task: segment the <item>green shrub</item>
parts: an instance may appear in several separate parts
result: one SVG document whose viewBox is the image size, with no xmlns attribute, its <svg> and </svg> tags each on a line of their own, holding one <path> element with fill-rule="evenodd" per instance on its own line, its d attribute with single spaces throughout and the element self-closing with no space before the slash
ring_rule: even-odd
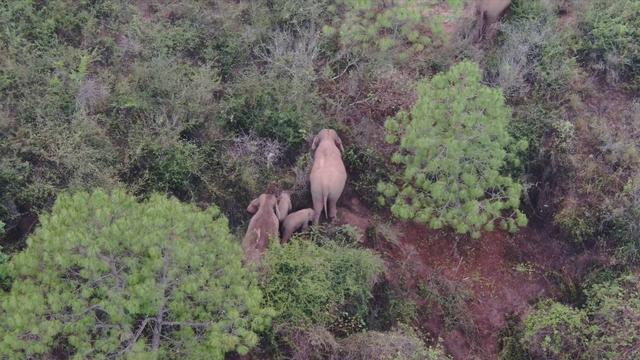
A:
<svg viewBox="0 0 640 360">
<path fill-rule="evenodd" d="M 624 273 L 614 278 L 600 277 L 601 281 L 591 281 L 585 292 L 586 298 L 585 307 L 578 309 L 548 300 L 538 304 L 535 310 L 525 317 L 521 343 L 532 358 L 557 359 L 633 359 L 637 357 L 640 343 L 640 301 L 637 296 L 640 289 L 640 280 L 637 274 Z"/>
<path fill-rule="evenodd" d="M 371 290 L 374 282 L 383 269 L 381 259 L 371 251 L 337 244 L 331 241 L 326 241 L 320 246 L 295 236 L 291 242 L 283 246 L 274 245 L 269 251 L 265 260 L 268 272 L 263 284 L 266 302 L 268 306 L 275 308 L 278 313 L 278 321 L 295 326 L 306 326 L 314 324 L 328 327 L 338 321 L 345 312 L 348 316 L 364 319 L 367 313 L 368 303 L 372 295 Z"/>
<path fill-rule="evenodd" d="M 280 109 L 274 93 L 265 91 L 258 94 L 253 98 L 246 95 L 232 98 L 229 102 L 224 121 L 230 129 L 239 132 L 255 131 L 256 134 L 263 137 L 277 140 L 294 148 L 301 146 L 305 141 L 305 133 L 302 129 L 303 117 L 293 107 L 285 105 Z"/>
<path fill-rule="evenodd" d="M 350 183 L 355 191 L 359 196 L 368 206 L 375 207 L 379 207 L 379 193 L 377 190 L 377 183 L 389 180 L 391 171 L 384 158 L 375 150 L 369 147 L 363 147 L 355 145 L 351 145 L 345 149 L 343 156 L 344 162 L 350 177 Z"/>
<path fill-rule="evenodd" d="M 0 221 L 3 225 L 15 219 L 19 214 L 19 207 L 21 206 L 20 197 L 30 174 L 30 168 L 29 164 L 7 156 L 0 158 Z M 3 236 L 2 231 L 0 231 L 0 238 Z M 3 142 L 0 139 L 0 144 Z M 0 154 L 2 154 L 1 149 Z"/>
<path fill-rule="evenodd" d="M 7 268 L 7 264 L 10 258 L 10 257 L 2 252 L 2 248 L 0 246 L 0 300 L 2 291 L 8 291 L 11 287 L 11 279 Z M 4 231 L 4 223 L 0 222 L 0 236 L 2 236 Z"/>
<path fill-rule="evenodd" d="M 391 160 L 400 166 L 401 174 L 395 183 L 379 183 L 379 190 L 388 198 L 392 199 L 391 212 L 403 219 L 409 219 L 424 223 L 435 229 L 450 226 L 458 233 L 479 237 L 481 229 L 492 230 L 497 222 L 503 229 L 514 231 L 527 223 L 526 217 L 519 209 L 522 186 L 502 173 L 508 164 L 517 162 L 516 153 L 526 147 L 526 142 L 515 143 L 507 131 L 511 111 L 505 104 L 500 91 L 480 84 L 480 70 L 475 63 L 463 62 L 451 68 L 449 72 L 436 75 L 433 79 L 419 84 L 419 99 L 410 114 L 402 112 L 386 122 L 387 140 L 391 143 L 399 143 L 400 148 Z"/>
<path fill-rule="evenodd" d="M 422 68 L 429 65 L 429 61 L 435 58 L 446 40 L 446 35 L 443 25 L 443 17 L 425 10 L 422 6 L 413 0 L 389 4 L 383 1 L 373 0 L 357 1 L 349 0 L 340 0 L 336 9 L 344 16 L 344 20 L 331 26 L 325 26 L 323 31 L 328 38 L 337 32 L 343 49 L 374 61 L 396 64 L 412 64 Z"/>
<path fill-rule="evenodd" d="M 506 316 L 506 324 L 504 328 L 500 330 L 498 344 L 500 350 L 499 355 L 499 360 L 531 360 L 531 359 L 521 342 L 522 335 L 523 331 L 520 319 L 517 315 L 511 313 Z"/>
<path fill-rule="evenodd" d="M 193 192 L 200 165 L 202 161 L 197 147 L 193 144 L 185 142 L 178 142 L 170 146 L 164 147 L 159 144 L 145 144 L 138 152 L 124 175 L 125 181 L 133 186 L 135 193 L 140 194 L 150 194 L 154 192 L 170 193 L 182 199 L 193 199 Z"/>
<path fill-rule="evenodd" d="M 583 351 L 586 341 L 586 318 L 583 313 L 568 306 L 550 301 L 546 301 L 537 305 L 536 310 L 528 315 L 524 322 L 524 327 L 523 342 L 526 348 L 534 358 L 567 359 L 577 359 Z"/>
<path fill-rule="evenodd" d="M 307 27 L 320 26 L 329 14 L 328 12 L 331 1 L 327 0 L 276 0 L 274 1 L 264 1 L 268 10 L 268 18 L 273 28 L 281 29 L 296 30 Z"/>
<path fill-rule="evenodd" d="M 263 74 L 252 72 L 246 75 L 232 88 L 225 101 L 223 111 L 219 118 L 220 123 L 227 129 L 239 133 L 255 132 L 260 137 L 276 140 L 291 150 L 297 150 L 305 143 L 313 124 L 319 122 L 319 99 L 314 85 L 309 79 L 292 77 L 286 75 L 280 76 L 278 71 L 270 70 Z"/>
<path fill-rule="evenodd" d="M 561 27 L 555 14 L 539 14 L 531 13 L 526 18 L 519 17 L 511 18 L 500 28 L 499 47 L 490 54 L 493 58 L 489 65 L 489 74 L 493 81 L 502 88 L 507 98 L 513 104 L 538 102 L 545 105 L 559 104 L 567 97 L 572 85 L 572 80 L 580 74 L 576 58 L 576 53 L 579 42 L 578 36 L 571 27 Z M 536 3 L 533 1 L 524 1 L 523 3 Z"/>
<path fill-rule="evenodd" d="M 193 126 L 213 120 L 217 110 L 214 92 L 219 89 L 219 83 L 220 79 L 215 68 L 203 66 L 199 67 L 192 66 L 178 58 L 171 58 L 160 54 L 150 60 L 139 60 L 132 65 L 131 74 L 125 78 L 119 78 L 114 86 L 115 92 L 110 114 L 112 118 L 111 129 L 115 136 L 126 137 L 136 125 L 147 130 L 181 132 Z"/>
<path fill-rule="evenodd" d="M 623 274 L 615 280 L 596 284 L 585 291 L 588 299 L 586 310 L 590 319 L 590 338 L 587 353 L 587 358 L 612 360 L 617 359 L 631 359 L 637 357 L 640 353 L 640 299 L 638 295 L 640 291 L 640 280 L 637 274 Z"/>
<path fill-rule="evenodd" d="M 15 280 L 10 292 L 0 300 L 0 354 L 11 359 L 38 357 L 50 358 L 63 351 L 66 356 L 75 358 L 108 357 L 117 354 L 139 358 L 144 354 L 170 358 L 206 358 L 223 359 L 226 352 L 235 351 L 244 354 L 258 342 L 256 332 L 269 326 L 270 312 L 261 308 L 262 296 L 253 274 L 241 266 L 242 252 L 229 233 L 226 220 L 215 206 L 204 211 L 157 194 L 144 203 L 137 203 L 133 197 L 119 191 L 108 194 L 100 190 L 90 194 L 83 192 L 59 196 L 51 212 L 41 217 L 41 227 L 27 240 L 28 248 L 12 258 L 8 266 L 10 276 Z"/>
<path fill-rule="evenodd" d="M 586 11 L 586 15 L 579 25 L 583 38 L 580 50 L 582 61 L 598 72 L 605 75 L 611 83 L 625 82 L 630 89 L 640 89 L 640 45 L 637 40 L 640 36 L 640 3 L 634 0 L 596 0 L 590 2 Z"/>
</svg>

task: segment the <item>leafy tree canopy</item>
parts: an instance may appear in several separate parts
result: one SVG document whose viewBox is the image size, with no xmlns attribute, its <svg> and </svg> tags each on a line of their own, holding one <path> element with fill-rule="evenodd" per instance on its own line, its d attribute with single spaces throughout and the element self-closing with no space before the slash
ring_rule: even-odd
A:
<svg viewBox="0 0 640 360">
<path fill-rule="evenodd" d="M 506 130 L 511 111 L 505 104 L 501 91 L 481 84 L 481 72 L 477 64 L 465 61 L 458 64 L 445 73 L 438 74 L 429 81 L 423 81 L 418 85 L 419 99 L 410 113 L 402 112 L 386 122 L 387 142 L 399 144 L 399 150 L 391 159 L 404 170 L 396 183 L 380 183 L 378 188 L 392 203 L 391 210 L 396 216 L 424 223 L 436 229 L 449 225 L 460 234 L 470 233 L 474 237 L 480 237 L 480 229 L 492 230 L 496 223 L 512 232 L 527 224 L 526 216 L 518 210 L 523 187 L 504 173 L 508 164 L 517 164 L 516 151 L 526 148 L 526 142 L 515 142 Z"/>
<path fill-rule="evenodd" d="M 160 195 L 153 195 L 144 203 L 136 202 L 135 198 L 119 190 L 109 194 L 99 190 L 91 194 L 84 192 L 59 197 L 50 213 L 42 216 L 40 228 L 28 239 L 26 250 L 14 256 L 8 265 L 9 274 L 14 280 L 11 290 L 0 298 L 0 357 L 17 358 L 48 357 L 58 353 L 75 359 L 134 358 L 195 358 L 222 359 L 229 350 L 245 353 L 259 341 L 256 333 L 269 325 L 272 311 L 261 308 L 262 296 L 252 273 L 241 266 L 241 248 L 232 241 L 226 219 L 215 206 L 204 211 Z"/>
</svg>

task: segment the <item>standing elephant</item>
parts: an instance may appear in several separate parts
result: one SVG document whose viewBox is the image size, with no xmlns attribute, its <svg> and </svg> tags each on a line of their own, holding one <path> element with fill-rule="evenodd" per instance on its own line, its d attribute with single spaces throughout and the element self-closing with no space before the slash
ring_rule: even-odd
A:
<svg viewBox="0 0 640 360">
<path fill-rule="evenodd" d="M 318 225 L 323 208 L 325 211 L 325 216 L 333 220 L 337 214 L 336 204 L 344 189 L 347 176 L 345 167 L 342 158 L 343 147 L 342 142 L 335 130 L 329 129 L 322 129 L 315 137 L 312 144 L 312 151 L 314 151 L 314 158 L 310 176 L 311 194 L 312 196 L 314 215 L 313 225 Z"/>
<path fill-rule="evenodd" d="M 262 194 L 251 202 L 247 208 L 247 211 L 254 214 L 249 223 L 247 231 L 242 242 L 242 246 L 245 256 L 245 260 L 249 263 L 257 262 L 260 258 L 268 246 L 270 237 L 279 235 L 279 211 L 277 205 L 277 199 L 274 195 L 268 194 Z"/>
<path fill-rule="evenodd" d="M 505 13 L 511 4 L 511 0 L 479 0 L 477 4 L 476 15 L 478 19 L 478 23 L 477 41 L 481 40 L 489 27 L 497 22 Z"/>
</svg>

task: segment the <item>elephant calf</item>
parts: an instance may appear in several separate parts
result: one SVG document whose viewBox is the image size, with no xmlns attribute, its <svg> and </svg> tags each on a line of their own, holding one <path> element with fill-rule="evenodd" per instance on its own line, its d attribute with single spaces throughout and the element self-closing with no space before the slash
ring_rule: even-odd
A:
<svg viewBox="0 0 640 360">
<path fill-rule="evenodd" d="M 292 209 L 292 205 L 290 193 L 287 191 L 282 191 L 279 197 L 278 196 L 277 208 L 279 212 L 278 217 L 280 222 L 284 221 L 284 220 L 290 212 Z"/>
<path fill-rule="evenodd" d="M 297 211 L 288 215 L 285 219 L 283 223 L 283 233 L 282 242 L 285 243 L 292 237 L 293 233 L 301 228 L 303 231 L 307 229 L 310 222 L 312 222 L 315 215 L 315 211 L 309 208 Z"/>
<path fill-rule="evenodd" d="M 249 223 L 247 231 L 242 242 L 242 246 L 245 256 L 245 261 L 252 263 L 258 261 L 268 246 L 270 237 L 279 235 L 279 211 L 277 205 L 277 200 L 275 196 L 270 194 L 262 194 L 251 202 L 247 208 L 247 211 L 254 214 Z"/>
<path fill-rule="evenodd" d="M 336 217 L 337 213 L 336 205 L 345 187 L 347 175 L 346 171 L 342 158 L 343 147 L 342 142 L 335 130 L 329 129 L 322 129 L 315 137 L 311 148 L 314 153 L 314 158 L 310 176 L 311 194 L 315 213 L 313 222 L 315 226 L 318 224 L 323 208 L 325 211 L 325 215 L 332 220 Z"/>
</svg>

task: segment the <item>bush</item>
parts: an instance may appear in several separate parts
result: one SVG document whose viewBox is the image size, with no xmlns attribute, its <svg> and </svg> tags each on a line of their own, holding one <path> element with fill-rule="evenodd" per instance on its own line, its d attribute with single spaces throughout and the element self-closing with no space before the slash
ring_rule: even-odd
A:
<svg viewBox="0 0 640 360">
<path fill-rule="evenodd" d="M 344 162 L 349 174 L 350 180 L 354 190 L 365 203 L 371 207 L 379 207 L 379 193 L 377 190 L 377 183 L 389 180 L 391 171 L 382 155 L 372 148 L 368 147 L 363 147 L 355 145 L 351 145 L 345 149 L 343 157 Z"/>
<path fill-rule="evenodd" d="M 330 37 L 337 34 L 343 49 L 370 60 L 394 64 L 410 64 L 422 68 L 429 65 L 437 56 L 446 40 L 443 24 L 443 17 L 424 9 L 414 1 L 397 2 L 390 4 L 383 1 L 373 0 L 358 1 L 348 0 L 343 0 L 338 2 L 337 10 L 344 15 L 344 20 L 333 26 L 326 25 L 323 30 L 326 36 Z"/>
<path fill-rule="evenodd" d="M 632 263 L 638 260 L 638 244 L 636 234 L 638 223 L 634 216 L 640 206 L 640 183 L 638 169 L 640 165 L 640 153 L 633 135 L 637 131 L 640 112 L 640 103 L 634 102 L 630 107 L 606 119 L 598 117 L 590 118 L 588 123 L 580 122 L 574 126 L 558 127 L 556 139 L 561 140 L 565 138 L 567 144 L 566 148 L 562 149 L 564 141 L 553 144 L 563 155 L 568 176 L 565 181 L 568 195 L 563 202 L 563 207 L 555 216 L 555 222 L 570 234 L 572 240 L 578 243 L 588 243 L 599 242 L 610 247 L 618 256 L 620 260 Z M 598 151 L 598 156 L 591 156 L 589 152 L 581 151 L 572 146 L 578 131 L 582 133 L 582 143 Z"/>
<path fill-rule="evenodd" d="M 534 359 L 635 359 L 638 354 L 640 323 L 640 302 L 637 295 L 640 290 L 640 280 L 637 274 L 624 273 L 613 279 L 602 278 L 602 281 L 591 282 L 590 286 L 585 290 L 586 302 L 584 308 L 577 309 L 551 301 L 544 301 L 537 306 L 535 311 L 528 314 L 524 322 L 524 333 L 521 341 L 525 348 Z"/>
<path fill-rule="evenodd" d="M 391 160 L 400 166 L 401 174 L 395 183 L 381 183 L 378 188 L 386 197 L 392 199 L 391 212 L 403 219 L 409 219 L 424 223 L 435 229 L 450 226 L 458 233 L 479 237 L 481 229 L 492 230 L 497 222 L 505 230 L 516 231 L 518 227 L 526 225 L 527 219 L 518 209 L 523 186 L 501 173 L 511 163 L 517 163 L 516 153 L 526 147 L 526 142 L 515 143 L 507 131 L 511 113 L 499 91 L 480 84 L 480 71 L 477 65 L 469 62 L 462 62 L 452 68 L 449 72 L 436 75 L 431 81 L 423 81 L 419 86 L 419 99 L 410 114 L 402 112 L 386 122 L 387 140 L 391 143 L 399 142 L 400 148 Z"/>
<path fill-rule="evenodd" d="M 10 276 L 15 279 L 12 289 L 0 302 L 0 353 L 7 358 L 54 357 L 58 354 L 76 358 L 113 356 L 117 354 L 139 358 L 145 353 L 170 358 L 195 358 L 204 357 L 223 359 L 226 352 L 235 351 L 244 354 L 259 340 L 255 332 L 267 328 L 270 317 L 269 312 L 260 307 L 262 296 L 255 283 L 254 275 L 241 267 L 242 252 L 229 233 L 226 220 L 215 206 L 203 211 L 157 194 L 144 203 L 137 203 L 134 198 L 118 190 L 110 194 L 100 191 L 59 196 L 51 212 L 41 218 L 41 226 L 28 240 L 27 249 L 13 257 L 8 266 Z"/>
<path fill-rule="evenodd" d="M 2 291 L 9 291 L 11 284 L 11 279 L 8 272 L 7 265 L 9 260 L 9 256 L 3 253 L 0 246 L 0 300 Z M 4 225 L 0 220 L 0 236 L 2 236 L 4 229 Z"/>
<path fill-rule="evenodd" d="M 388 332 L 383 332 L 369 331 L 353 335 L 341 341 L 340 359 L 349 360 L 367 360 L 371 359 L 388 360 L 446 360 L 451 358 L 445 354 L 441 346 L 430 347 L 425 345 L 413 329 L 403 326 Z"/>
<path fill-rule="evenodd" d="M 242 95 L 230 99 L 223 122 L 227 124 L 227 127 L 237 132 L 245 132 L 254 131 L 259 136 L 280 141 L 295 149 L 302 145 L 305 141 L 306 134 L 302 129 L 302 125 L 304 118 L 292 107 L 288 105 L 280 105 L 275 98 L 277 93 L 270 91 L 259 92 L 254 98 L 246 95 Z"/>
<path fill-rule="evenodd" d="M 195 145 L 185 142 L 178 142 L 170 146 L 163 147 L 159 144 L 145 144 L 138 152 L 123 177 L 127 183 L 131 184 L 136 194 L 144 195 L 155 192 L 162 192 L 172 194 L 181 199 L 186 200 L 193 198 L 194 185 L 202 161 L 199 156 L 198 149 Z"/>
<path fill-rule="evenodd" d="M 636 359 L 640 352 L 640 300 L 637 296 L 640 291 L 640 280 L 637 274 L 625 274 L 614 280 L 593 285 L 590 289 L 586 290 L 587 302 L 586 311 L 589 315 L 591 333 L 587 353 L 589 358 L 600 359 Z"/>
<path fill-rule="evenodd" d="M 496 84 L 502 88 L 506 97 L 513 103 L 530 102 L 539 98 L 539 101 L 555 104 L 566 98 L 571 86 L 573 78 L 579 75 L 578 66 L 575 57 L 575 53 L 578 41 L 576 34 L 570 29 L 559 27 L 558 20 L 555 16 L 549 15 L 517 20 L 512 20 L 501 26 L 500 47 L 495 50 L 495 67 L 490 74 Z M 532 93 L 536 99 L 530 99 Z"/>
<path fill-rule="evenodd" d="M 586 318 L 583 313 L 568 306 L 550 301 L 546 301 L 537 305 L 535 311 L 527 315 L 524 325 L 523 343 L 528 351 L 534 358 L 547 359 L 575 359 L 579 357 L 583 350 L 586 342 Z"/>
<path fill-rule="evenodd" d="M 606 75 L 609 82 L 614 84 L 623 81 L 631 89 L 640 89 L 640 45 L 637 40 L 640 36 L 640 3 L 634 0 L 596 0 L 589 3 L 584 19 L 580 22 L 579 27 L 584 37 L 580 48 L 581 60 L 599 73 Z"/>
<path fill-rule="evenodd" d="M 324 241 L 321 246 L 295 236 L 291 242 L 283 246 L 274 245 L 269 251 L 265 261 L 268 272 L 263 282 L 266 304 L 278 312 L 278 321 L 295 326 L 319 325 L 329 327 L 340 320 L 341 316 L 364 319 L 367 313 L 368 303 L 372 296 L 371 291 L 373 284 L 383 269 L 382 260 L 371 251 L 337 244 L 332 241 Z"/>
<path fill-rule="evenodd" d="M 440 309 L 445 329 L 448 331 L 458 328 L 469 336 L 476 336 L 478 331 L 473 320 L 469 315 L 469 310 L 467 306 L 467 302 L 472 299 L 471 294 L 462 284 L 449 281 L 440 277 L 435 277 L 417 286 L 421 297 Z"/>
</svg>

